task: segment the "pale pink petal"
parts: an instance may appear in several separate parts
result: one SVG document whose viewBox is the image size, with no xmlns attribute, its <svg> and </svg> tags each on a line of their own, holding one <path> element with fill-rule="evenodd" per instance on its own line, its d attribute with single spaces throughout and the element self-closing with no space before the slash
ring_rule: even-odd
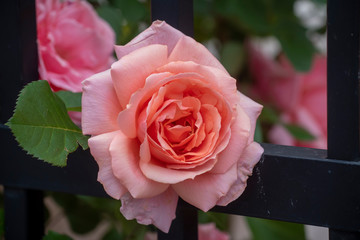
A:
<svg viewBox="0 0 360 240">
<path fill-rule="evenodd" d="M 274 144 L 285 145 L 291 146 L 295 146 L 296 141 L 295 140 L 291 134 L 282 126 L 279 124 L 274 126 L 273 126 L 268 133 L 268 137 L 270 142 Z"/>
<path fill-rule="evenodd" d="M 239 105 L 236 110 L 237 115 L 234 122 L 232 123 L 231 130 L 231 137 L 229 142 L 225 149 L 218 155 L 218 162 L 214 167 L 211 172 L 214 173 L 223 173 L 227 171 L 233 164 L 237 163 L 244 149 L 248 143 L 250 135 L 251 127 L 251 123 L 249 118 L 244 111 Z M 253 141 L 253 139 L 250 140 Z"/>
<path fill-rule="evenodd" d="M 163 161 L 156 159 L 152 158 L 150 151 L 147 136 L 141 145 L 140 150 L 140 167 L 142 171 L 146 177 L 155 181 L 170 184 L 178 183 L 187 179 L 193 179 L 195 176 L 200 175 L 212 169 L 216 161 L 215 159 L 208 159 L 204 164 L 195 167 L 191 169 L 180 170 L 167 168 Z"/>
<path fill-rule="evenodd" d="M 252 142 L 254 138 L 254 136 L 256 125 L 256 121 L 262 110 L 263 106 L 257 103 L 243 94 L 239 92 L 238 93 L 240 96 L 240 105 L 242 109 L 243 109 L 250 119 L 251 126 L 249 138 L 248 143 Z"/>
<path fill-rule="evenodd" d="M 118 101 L 112 82 L 110 74 L 110 70 L 108 70 L 94 75 L 83 82 L 82 109 L 82 129 L 84 134 L 95 135 L 113 131 L 120 129 L 117 124 L 117 116 L 122 109 Z"/>
<path fill-rule="evenodd" d="M 102 184 L 106 192 L 112 197 L 116 199 L 120 199 L 120 197 L 124 195 L 127 191 L 122 185 L 119 180 L 115 177 L 112 170 L 111 157 L 109 149 L 111 143 L 117 134 L 119 134 L 119 131 L 110 132 L 92 137 L 88 140 L 89 148 L 90 146 L 90 151 L 92 155 L 96 161 L 99 167 L 98 177 L 98 181 Z"/>
<path fill-rule="evenodd" d="M 154 21 L 151 26 L 141 33 L 131 41 L 124 46 L 115 46 L 115 50 L 118 58 L 119 59 L 135 50 L 149 45 L 156 44 L 166 45 L 168 48 L 168 53 L 172 53 L 171 52 L 178 41 L 184 34 L 178 30 L 169 25 L 164 21 Z"/>
<path fill-rule="evenodd" d="M 122 205 L 120 209 L 125 218 L 129 220 L 136 219 L 138 223 L 147 225 L 152 224 L 162 231 L 166 233 L 168 232 L 172 221 L 176 217 L 175 215 L 177 204 L 178 199 L 178 195 L 169 187 L 165 192 L 156 196 L 151 198 L 135 199 L 129 194 L 124 195 L 121 199 Z"/>
<path fill-rule="evenodd" d="M 167 45 L 161 45 L 157 44 L 155 45 L 150 45 L 134 51 L 127 55 L 123 57 L 118 61 L 113 64 L 111 68 L 111 74 L 115 90 L 121 105 L 125 110 L 127 103 L 128 105 L 131 95 L 138 90 L 144 87 L 146 78 L 150 75 L 159 67 L 167 63 Z"/>
<path fill-rule="evenodd" d="M 247 184 L 248 177 L 252 175 L 253 168 L 257 164 L 261 157 L 264 151 L 262 147 L 258 143 L 254 142 L 246 147 L 238 162 L 237 167 L 237 179 L 231 187 L 229 191 L 221 199 L 220 198 L 216 204 L 221 206 L 225 206 L 239 197 L 243 192 Z"/>
<path fill-rule="evenodd" d="M 153 181 L 145 177 L 141 171 L 139 167 L 139 147 L 137 139 L 131 139 L 126 136 L 120 131 L 120 133 L 116 135 L 110 146 L 110 152 L 112 159 L 112 166 L 114 174 L 119 180 L 123 186 L 127 189 L 134 198 L 146 198 L 153 197 L 164 192 L 168 188 L 168 184 Z"/>
<path fill-rule="evenodd" d="M 230 188 L 234 183 L 237 179 L 237 166 L 234 164 L 226 173 L 220 174 L 215 174 L 207 173 L 200 175 L 196 177 L 192 180 L 187 180 L 173 185 L 173 188 L 178 195 L 184 200 L 194 206 L 206 212 L 216 205 L 220 198 L 228 194 Z"/>
<path fill-rule="evenodd" d="M 230 237 L 227 233 L 219 231 L 216 227 L 215 223 L 207 223 L 205 224 L 199 224 L 198 229 L 198 240 L 229 240 L 230 238 Z"/>
<path fill-rule="evenodd" d="M 184 61 L 192 61 L 202 65 L 214 67 L 219 69 L 223 71 L 228 74 L 226 70 L 222 65 L 207 48 L 193 39 L 187 36 L 183 36 L 178 42 L 175 47 L 171 53 L 169 57 L 169 62 Z"/>
</svg>

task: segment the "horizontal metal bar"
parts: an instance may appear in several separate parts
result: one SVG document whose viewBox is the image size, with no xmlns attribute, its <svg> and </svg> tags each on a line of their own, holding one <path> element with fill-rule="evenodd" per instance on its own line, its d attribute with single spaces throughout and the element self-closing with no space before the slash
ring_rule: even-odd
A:
<svg viewBox="0 0 360 240">
<path fill-rule="evenodd" d="M 327 227 L 331 227 L 342 230 L 356 231 L 360 230 L 360 166 L 358 162 L 343 161 L 326 159 L 327 151 L 323 150 L 266 144 L 262 144 L 265 150 L 265 154 L 254 170 L 253 176 L 249 178 L 247 187 L 243 195 L 237 200 L 225 207 L 215 207 L 213 211 L 264 218 L 295 222 Z M 23 188 L 65 192 L 102 197 L 108 197 L 100 184 L 96 181 L 98 168 L 88 151 L 79 151 L 70 155 L 67 167 L 61 168 L 55 167 L 26 155 L 24 151 L 20 150 L 9 131 L 5 129 L 0 129 L 0 145 L 3 149 L 3 155 L 0 161 L 0 184 Z"/>
</svg>

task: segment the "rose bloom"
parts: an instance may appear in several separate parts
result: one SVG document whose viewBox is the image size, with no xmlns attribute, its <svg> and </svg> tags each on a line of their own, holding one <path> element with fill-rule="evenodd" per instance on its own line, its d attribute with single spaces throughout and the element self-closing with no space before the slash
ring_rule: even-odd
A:
<svg viewBox="0 0 360 240">
<path fill-rule="evenodd" d="M 88 77 L 94 74 L 108 69 L 113 61 L 112 53 L 115 42 L 115 34 L 109 25 L 103 20 L 99 18 L 89 3 L 85 1 L 36 0 L 37 30 L 39 62 L 39 70 L 40 78 L 49 81 L 53 90 L 68 90 L 74 92 L 80 92 L 82 88 L 81 82 Z"/>
<path fill-rule="evenodd" d="M 269 59 L 249 44 L 249 59 L 250 69 L 255 81 L 254 93 L 258 96 L 265 102 L 272 104 L 280 110 L 281 114 L 281 118 L 283 122 L 299 125 L 309 131 L 316 139 L 312 141 L 301 141 L 294 139 L 290 133 L 283 127 L 279 125 L 274 126 L 270 131 L 268 137 L 271 142 L 277 144 L 327 149 L 327 112 L 326 81 L 327 77 L 326 70 L 326 57 L 319 55 L 315 56 L 311 69 L 305 73 L 297 72 L 285 57 L 281 56 L 278 62 Z"/>
<path fill-rule="evenodd" d="M 199 224 L 198 227 L 198 240 L 229 240 L 230 238 L 230 236 L 228 234 L 217 229 L 214 223 L 209 223 L 205 224 Z M 157 234 L 153 232 L 151 232 L 146 233 L 144 240 L 157 240 Z"/>
<path fill-rule="evenodd" d="M 140 224 L 153 224 L 166 233 L 175 215 L 178 197 L 205 211 L 217 205 L 225 205 L 239 197 L 246 185 L 246 181 L 263 152 L 261 146 L 253 141 L 256 120 L 263 107 L 237 91 L 235 79 L 230 76 L 214 56 L 202 45 L 162 21 L 155 21 L 151 26 L 125 46 L 117 46 L 115 50 L 119 59 L 110 69 L 89 78 L 83 82 L 82 115 L 83 133 L 93 136 L 89 139 L 90 150 L 99 166 L 98 178 L 109 195 L 122 201 L 121 213 L 128 219 L 136 218 Z"/>
</svg>

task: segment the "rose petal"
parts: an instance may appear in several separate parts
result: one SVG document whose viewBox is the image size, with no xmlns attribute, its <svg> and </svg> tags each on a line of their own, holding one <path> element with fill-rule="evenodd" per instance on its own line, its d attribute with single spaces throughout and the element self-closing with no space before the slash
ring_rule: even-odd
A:
<svg viewBox="0 0 360 240">
<path fill-rule="evenodd" d="M 257 142 L 253 142 L 247 146 L 241 156 L 237 165 L 237 175 L 238 175 L 237 179 L 225 196 L 218 200 L 216 204 L 221 206 L 225 206 L 239 197 L 243 192 L 247 184 L 248 177 L 252 175 L 253 168 L 260 159 L 264 150 Z"/>
<path fill-rule="evenodd" d="M 112 82 L 110 74 L 110 70 L 108 70 L 94 75 L 83 82 L 82 109 L 82 130 L 84 134 L 95 135 L 113 131 L 120 129 L 117 124 L 117 116 L 122 109 L 118 101 Z"/>
<path fill-rule="evenodd" d="M 150 151 L 147 137 L 146 137 L 140 147 L 140 167 L 142 171 L 146 177 L 155 181 L 170 184 L 178 183 L 187 179 L 192 179 L 196 176 L 204 173 L 210 170 L 214 165 L 216 161 L 215 159 L 210 159 L 205 163 L 199 166 L 195 167 L 191 169 L 180 170 L 176 170 L 167 168 L 161 160 L 153 159 L 150 153 Z"/>
<path fill-rule="evenodd" d="M 193 39 L 187 36 L 182 36 L 171 53 L 169 57 L 169 62 L 182 61 L 192 61 L 198 64 L 209 66 L 220 69 L 221 70 L 228 74 L 226 70 L 220 62 L 211 54 L 207 48 Z"/>
<path fill-rule="evenodd" d="M 159 67 L 163 65 L 167 62 L 167 45 L 150 45 L 134 51 L 127 55 L 123 57 L 118 61 L 113 64 L 111 68 L 111 74 L 115 90 L 121 105 L 125 110 L 127 103 L 128 105 L 131 95 L 138 90 L 144 87 L 146 78 L 150 75 Z"/>
<path fill-rule="evenodd" d="M 103 184 L 105 191 L 112 197 L 116 199 L 120 199 L 120 197 L 124 195 L 127 191 L 122 185 L 119 180 L 115 177 L 112 170 L 111 157 L 109 149 L 111 143 L 116 135 L 119 134 L 119 131 L 115 131 L 113 132 L 107 133 L 99 135 L 92 137 L 88 140 L 89 148 L 90 146 L 90 151 L 92 155 L 96 161 L 99 167 L 98 177 L 98 181 Z"/>
<path fill-rule="evenodd" d="M 146 80 L 145 86 L 141 89 L 134 93 L 131 97 L 130 102 L 126 107 L 126 109 L 119 113 L 117 119 L 118 127 L 122 130 L 124 134 L 131 138 L 135 138 L 137 133 L 137 115 L 138 108 L 142 107 L 142 106 L 156 91 L 161 85 L 165 81 L 166 81 L 171 74 L 166 72 L 164 73 L 151 74 Z"/>
<path fill-rule="evenodd" d="M 192 180 L 187 180 L 173 185 L 173 188 L 178 195 L 184 200 L 194 206 L 206 212 L 216 205 L 220 198 L 226 195 L 233 184 L 237 179 L 237 168 L 235 164 L 226 173 L 220 174 L 216 174 L 206 173 L 198 176 Z"/>
<path fill-rule="evenodd" d="M 110 152 L 112 159 L 112 166 L 114 174 L 119 180 L 123 186 L 127 188 L 131 195 L 135 198 L 146 198 L 153 197 L 164 192 L 168 188 L 168 184 L 165 184 L 160 182 L 156 182 L 146 178 L 139 168 L 139 148 L 138 143 L 136 139 L 131 139 L 126 136 L 120 131 L 120 133 L 116 135 L 110 146 Z"/>
<path fill-rule="evenodd" d="M 213 173 L 222 173 L 226 172 L 229 168 L 239 160 L 241 154 L 248 143 L 251 129 L 251 123 L 249 118 L 244 111 L 239 105 L 236 110 L 237 115 L 231 127 L 231 137 L 228 144 L 224 150 L 218 155 L 218 162 L 211 171 Z"/>
<path fill-rule="evenodd" d="M 237 94 L 236 83 L 235 79 L 228 75 L 228 73 L 217 68 L 201 65 L 191 61 L 185 62 L 180 62 L 171 62 L 157 69 L 158 72 L 170 72 L 174 74 L 187 73 L 195 73 L 202 76 L 203 82 L 207 84 L 210 89 L 214 89 L 214 91 L 220 92 L 229 103 L 236 103 L 238 98 L 236 95 Z"/>
<path fill-rule="evenodd" d="M 248 139 L 248 143 L 250 143 L 253 141 L 254 137 L 255 130 L 256 126 L 256 121 L 262 110 L 263 106 L 257 103 L 243 94 L 239 92 L 238 91 L 238 95 L 240 95 L 240 105 L 242 109 L 243 109 L 250 119 L 251 127 L 250 131 L 250 135 Z"/>
<path fill-rule="evenodd" d="M 184 34 L 169 25 L 164 21 L 157 20 L 153 22 L 151 26 L 141 33 L 127 44 L 124 46 L 115 46 L 115 50 L 118 58 L 119 59 L 135 50 L 149 45 L 156 44 L 166 45 L 168 48 L 168 53 L 172 53 L 171 52 L 178 41 Z"/>
<path fill-rule="evenodd" d="M 129 194 L 127 194 L 121 198 L 122 205 L 120 210 L 126 219 L 130 220 L 136 218 L 138 223 L 147 225 L 152 224 L 154 225 L 162 231 L 168 233 L 172 220 L 175 219 L 175 215 L 178 198 L 178 196 L 170 187 L 164 192 L 154 197 L 150 198 L 139 199 L 135 199 Z"/>
</svg>

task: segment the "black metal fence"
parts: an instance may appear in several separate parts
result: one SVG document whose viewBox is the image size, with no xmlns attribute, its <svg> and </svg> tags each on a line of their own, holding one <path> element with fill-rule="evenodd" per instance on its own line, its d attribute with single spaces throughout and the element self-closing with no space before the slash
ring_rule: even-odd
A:
<svg viewBox="0 0 360 240">
<path fill-rule="evenodd" d="M 360 191 L 359 136 L 359 92 L 360 0 L 328 0 L 328 150 L 323 150 L 266 144 L 262 144 L 266 152 L 254 170 L 254 174 L 248 181 L 248 187 L 241 197 L 226 207 L 215 207 L 212 211 L 308 224 L 330 228 L 329 236 L 330 240 L 345 239 L 360 239 Z M 1 148 L 0 171 L 0 184 L 4 185 L 5 223 L 5 236 L 6 240 L 17 239 L 41 239 L 44 233 L 43 204 L 43 191 L 56 191 L 102 197 L 108 197 L 97 180 L 97 166 L 88 152 L 79 151 L 70 156 L 67 168 L 56 168 L 27 156 L 18 146 L 8 129 L 0 125 L 0 144 Z M 1 67 L 0 76 L 1 80 L 0 103 L 1 125 L 11 117 L 19 90 L 27 83 L 38 79 L 36 35 L 35 0 L 12 0 L 2 2 L 1 15 Z M 193 35 L 193 17 L 192 0 L 152 0 L 152 18 L 164 20 L 189 35 Z M 172 224 L 169 234 L 159 233 L 159 239 L 185 240 L 197 239 L 197 210 L 180 200 L 177 210 L 177 217 Z"/>
</svg>

